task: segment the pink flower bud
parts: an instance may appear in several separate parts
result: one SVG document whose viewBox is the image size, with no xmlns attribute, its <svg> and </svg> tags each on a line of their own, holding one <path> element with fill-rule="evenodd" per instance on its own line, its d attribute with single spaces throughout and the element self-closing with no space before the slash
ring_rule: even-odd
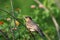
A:
<svg viewBox="0 0 60 40">
<path fill-rule="evenodd" d="M 31 8 L 35 8 L 36 6 L 35 5 L 31 5 Z"/>
<path fill-rule="evenodd" d="M 42 8 L 45 7 L 41 4 L 40 3 L 39 8 Z"/>
</svg>

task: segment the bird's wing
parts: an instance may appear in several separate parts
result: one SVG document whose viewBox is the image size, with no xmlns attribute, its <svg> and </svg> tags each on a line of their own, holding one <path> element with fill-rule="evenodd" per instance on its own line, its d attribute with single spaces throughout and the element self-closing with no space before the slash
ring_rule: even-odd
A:
<svg viewBox="0 0 60 40">
<path fill-rule="evenodd" d="M 29 30 L 32 31 L 37 31 L 43 38 L 44 34 L 42 31 L 35 22 L 31 21 L 31 22 L 26 23 L 27 28 L 31 29 Z"/>
<path fill-rule="evenodd" d="M 36 32 L 39 28 L 38 25 L 34 22 L 32 21 L 30 24 L 32 28 L 36 30 Z"/>
<path fill-rule="evenodd" d="M 36 22 L 35 24 L 32 20 L 31 22 L 26 22 L 26 24 L 27 28 L 36 30 L 38 28 Z"/>
<path fill-rule="evenodd" d="M 37 31 L 38 31 L 38 32 L 42 37 L 45 36 L 41 29 L 40 29 L 36 23 L 32 22 L 33 27 L 32 25 L 32 27 Z"/>
</svg>

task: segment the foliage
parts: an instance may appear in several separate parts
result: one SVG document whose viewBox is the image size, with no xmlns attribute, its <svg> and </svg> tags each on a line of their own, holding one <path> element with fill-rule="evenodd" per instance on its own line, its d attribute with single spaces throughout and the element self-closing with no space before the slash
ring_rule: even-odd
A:
<svg viewBox="0 0 60 40">
<path fill-rule="evenodd" d="M 47 12 L 43 8 L 39 7 L 39 5 L 36 2 L 34 2 L 34 0 L 13 0 L 13 8 L 14 8 L 14 14 L 16 18 L 19 18 L 20 20 L 18 21 L 18 20 L 15 20 L 15 21 L 17 21 L 17 22 L 14 23 L 14 18 L 10 15 L 12 12 L 11 12 L 11 4 L 10 4 L 10 0 L 0 0 L 0 9 L 3 9 L 9 12 L 10 14 L 7 13 L 1 10 L 0 10 L 0 30 L 2 30 L 4 32 L 4 34 L 7 34 L 10 40 L 14 40 L 15 39 L 15 40 L 29 40 L 30 39 L 30 40 L 33 40 L 33 37 L 30 38 L 30 34 L 24 25 L 25 25 L 25 20 L 24 19 L 25 16 L 29 16 L 32 17 L 32 18 L 39 26 L 43 30 L 44 33 L 46 33 L 51 38 L 51 40 L 58 40 L 58 37 L 57 36 L 56 28 L 55 28 L 54 24 L 50 16 L 51 12 Z M 58 8 L 55 3 L 54 0 L 39 0 L 46 8 L 50 8 L 54 13 L 53 14 L 54 15 L 57 21 L 60 24 L 60 10 Z M 39 34 L 35 33 L 35 32 L 33 33 L 35 37 L 36 40 L 42 40 L 42 38 L 39 36 Z M 2 34 L 0 34 L 0 40 L 5 40 L 5 38 L 2 36 Z M 33 6 L 35 6 L 34 8 Z M 19 21 L 21 21 L 19 22 Z M 22 25 L 22 24 L 24 24 Z M 2 22 L 2 23 L 1 23 Z"/>
</svg>

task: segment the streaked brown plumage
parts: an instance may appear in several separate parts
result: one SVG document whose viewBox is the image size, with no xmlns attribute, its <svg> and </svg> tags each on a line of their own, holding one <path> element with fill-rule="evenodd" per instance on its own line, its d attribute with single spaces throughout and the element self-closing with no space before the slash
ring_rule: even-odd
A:
<svg viewBox="0 0 60 40">
<path fill-rule="evenodd" d="M 26 25 L 27 29 L 32 32 L 35 31 L 37 31 L 40 35 L 40 36 L 44 37 L 45 36 L 42 31 L 35 22 L 33 22 L 32 18 L 28 16 L 26 18 L 25 16 Z"/>
</svg>

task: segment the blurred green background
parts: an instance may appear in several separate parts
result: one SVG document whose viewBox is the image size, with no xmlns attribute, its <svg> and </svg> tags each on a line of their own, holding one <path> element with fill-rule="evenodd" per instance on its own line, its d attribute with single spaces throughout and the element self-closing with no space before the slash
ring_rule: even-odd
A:
<svg viewBox="0 0 60 40">
<path fill-rule="evenodd" d="M 6 38 L 2 35 L 5 34 L 6 35 L 7 33 L 9 40 L 33 40 L 33 37 L 30 37 L 30 35 L 27 29 L 26 29 L 26 27 L 24 26 L 25 25 L 25 20 L 24 19 L 25 16 L 29 16 L 32 17 L 33 20 L 36 22 L 43 31 L 44 33 L 49 36 L 49 37 L 51 40 L 58 40 L 57 31 L 56 31 L 56 28 L 52 20 L 52 19 L 50 15 L 51 14 L 51 12 L 46 12 L 42 7 L 39 7 L 39 5 L 34 0 L 13 0 L 13 9 L 14 9 L 14 16 L 19 19 L 20 22 L 18 22 L 18 20 L 15 20 L 10 14 L 12 14 L 13 15 L 13 13 L 12 13 L 12 7 L 11 7 L 11 3 L 10 0 L 0 0 L 0 9 L 3 9 L 3 10 L 0 10 L 0 30 L 2 30 L 2 32 L 5 32 L 3 34 L 0 34 L 0 40 L 5 40 Z M 60 25 L 60 11 L 56 4 L 56 5 L 54 0 L 39 0 L 46 8 L 50 8 L 53 11 L 53 15 L 54 15 L 58 23 Z M 39 36 L 39 34 L 36 33 L 35 32 L 33 33 L 35 35 L 35 40 L 42 40 L 42 37 Z M 9 12 L 10 14 L 7 14 L 5 11 Z M 5 10 L 4 12 L 3 10 Z M 20 22 L 22 22 L 20 23 Z M 1 32 L 0 32 L 1 33 Z"/>
</svg>

